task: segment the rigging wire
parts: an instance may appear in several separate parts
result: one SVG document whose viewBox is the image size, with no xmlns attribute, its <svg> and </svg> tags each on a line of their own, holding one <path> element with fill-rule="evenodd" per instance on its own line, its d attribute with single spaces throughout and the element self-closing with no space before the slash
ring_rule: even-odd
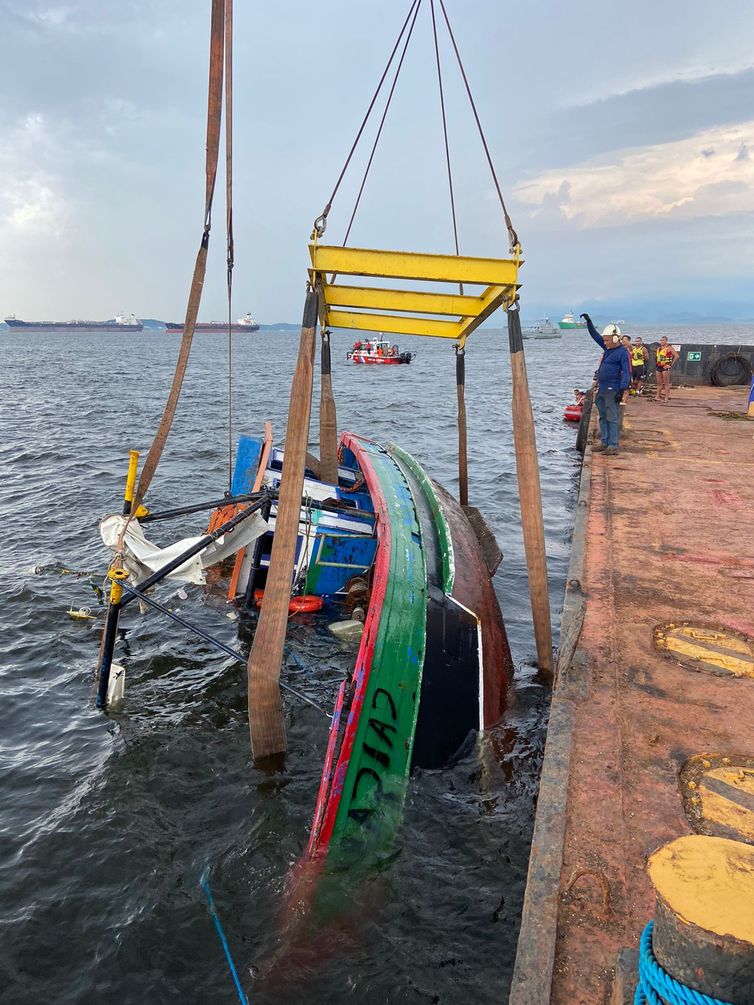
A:
<svg viewBox="0 0 754 1005">
<path fill-rule="evenodd" d="M 396 70 L 383 113 L 375 138 L 349 222 L 342 246 L 346 246 L 364 189 L 368 174 L 371 167 L 376 150 L 397 83 L 422 1 L 417 0 L 412 20 Z"/>
<path fill-rule="evenodd" d="M 336 195 L 346 171 L 349 165 L 382 87 L 415 7 L 417 7 L 421 0 L 412 0 L 410 8 L 381 77 L 363 120 L 332 192 L 321 215 L 314 221 L 314 230 L 318 237 L 325 233 L 327 217 L 332 207 L 332 203 Z"/>
<path fill-rule="evenodd" d="M 430 0 L 430 5 L 437 72 L 442 122 L 448 179 L 450 202 L 452 218 L 455 250 L 456 255 L 460 256 L 455 204 L 447 126 L 442 77 L 437 31 L 434 0 Z M 459 282 L 459 292 L 463 296 L 463 284 Z"/>
<path fill-rule="evenodd" d="M 232 415 L 232 285 L 234 260 L 233 207 L 232 191 L 233 103 L 232 56 L 233 34 L 233 0 L 225 0 L 225 115 L 226 165 L 226 227 L 227 249 L 227 298 L 228 318 L 227 341 L 228 371 L 228 492 L 232 492 L 233 452 Z"/>
<path fill-rule="evenodd" d="M 484 149 L 508 230 L 511 253 L 519 244 L 519 240 L 506 207 L 483 130 L 455 38 L 446 9 L 444 0 L 439 1 L 456 57 Z"/>
</svg>

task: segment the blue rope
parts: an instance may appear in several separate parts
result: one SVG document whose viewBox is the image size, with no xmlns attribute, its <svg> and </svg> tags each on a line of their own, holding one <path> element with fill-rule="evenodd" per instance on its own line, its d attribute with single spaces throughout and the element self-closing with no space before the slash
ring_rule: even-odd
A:
<svg viewBox="0 0 754 1005">
<path fill-rule="evenodd" d="M 209 912 L 213 920 L 227 959 L 240 1002 L 244 1005 L 249 1005 L 248 999 L 241 986 L 237 972 L 231 955 L 230 948 L 217 912 L 209 884 L 209 869 L 207 865 L 201 873 L 199 881 L 207 899 Z"/>
<path fill-rule="evenodd" d="M 653 953 L 652 943 L 653 921 L 649 921 L 642 933 L 640 943 L 639 970 L 639 980 L 634 999 L 634 1005 L 663 1005 L 663 1001 L 670 1005 L 730 1005 L 680 983 L 671 976 L 660 966 Z"/>
</svg>

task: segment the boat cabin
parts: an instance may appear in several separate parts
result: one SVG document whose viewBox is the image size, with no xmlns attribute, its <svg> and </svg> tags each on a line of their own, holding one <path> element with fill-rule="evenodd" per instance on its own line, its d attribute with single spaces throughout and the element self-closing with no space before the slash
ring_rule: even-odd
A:
<svg viewBox="0 0 754 1005">
<path fill-rule="evenodd" d="M 398 356 L 399 352 L 397 345 L 391 343 L 385 339 L 368 339 L 366 340 L 357 340 L 352 347 L 352 352 L 356 352 L 383 357 Z"/>
</svg>

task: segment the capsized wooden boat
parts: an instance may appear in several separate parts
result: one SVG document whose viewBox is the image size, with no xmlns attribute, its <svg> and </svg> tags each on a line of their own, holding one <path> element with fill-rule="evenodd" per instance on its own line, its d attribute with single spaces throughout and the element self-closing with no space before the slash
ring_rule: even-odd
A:
<svg viewBox="0 0 754 1005">
<path fill-rule="evenodd" d="M 289 903 L 326 904 L 334 911 L 332 880 L 344 869 L 353 880 L 354 870 L 371 869 L 394 848 L 411 769 L 442 767 L 459 752 L 470 735 L 495 723 L 504 712 L 512 663 L 503 621 L 483 549 L 464 509 L 441 487 L 432 481 L 414 458 L 396 445 L 383 446 L 348 431 L 340 437 L 338 485 L 322 482 L 306 472 L 292 589 L 337 600 L 356 578 L 368 589 L 366 620 L 352 674 L 341 684 L 335 706 L 307 850 L 291 876 Z M 264 441 L 241 437 L 232 492 L 238 495 L 261 483 L 274 491 L 279 486 L 285 452 L 264 446 Z M 237 599 L 252 607 L 254 592 L 264 585 L 275 527 L 275 509 L 273 504 L 266 534 L 235 559 Z"/>
<path fill-rule="evenodd" d="M 470 733 L 491 726 L 503 714 L 512 664 L 503 621 L 481 548 L 463 509 L 442 489 L 433 483 L 412 457 L 396 446 L 384 447 L 348 432 L 340 437 L 343 465 L 361 475 L 374 506 L 376 553 L 371 575 L 371 593 L 365 625 L 352 676 L 342 683 L 336 702 L 308 847 L 291 877 L 289 907 L 317 905 L 320 922 L 343 906 L 338 876 L 345 870 L 351 882 L 357 872 L 371 869 L 392 852 L 401 819 L 409 775 L 412 767 L 439 768 L 457 753 Z"/>
</svg>

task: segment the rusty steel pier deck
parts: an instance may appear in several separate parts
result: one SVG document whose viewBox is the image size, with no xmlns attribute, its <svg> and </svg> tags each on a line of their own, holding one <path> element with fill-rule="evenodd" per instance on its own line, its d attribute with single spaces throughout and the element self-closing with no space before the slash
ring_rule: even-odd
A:
<svg viewBox="0 0 754 1005">
<path fill-rule="evenodd" d="M 630 1000 L 631 969 L 617 963 L 622 948 L 637 947 L 642 928 L 654 913 L 654 893 L 645 871 L 647 855 L 668 840 L 696 831 L 754 842 L 754 421 L 745 418 L 748 389 L 678 388 L 667 406 L 642 397 L 629 399 L 619 455 L 611 458 L 587 449 L 582 470 L 572 554 L 562 620 L 561 642 L 510 1005 L 619 1005 Z"/>
</svg>

